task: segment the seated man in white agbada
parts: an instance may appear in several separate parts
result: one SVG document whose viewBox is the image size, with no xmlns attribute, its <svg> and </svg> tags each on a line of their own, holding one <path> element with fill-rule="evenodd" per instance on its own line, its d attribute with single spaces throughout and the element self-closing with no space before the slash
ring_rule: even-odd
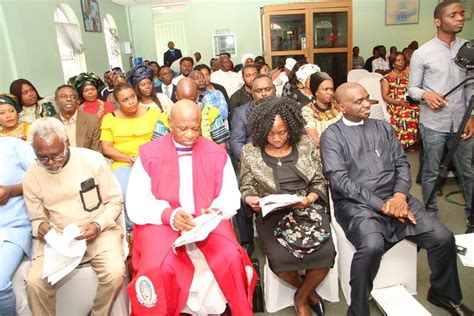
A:
<svg viewBox="0 0 474 316">
<path fill-rule="evenodd" d="M 201 112 L 197 104 L 189 100 L 182 100 L 173 105 L 169 119 L 170 133 L 142 146 L 130 176 L 127 192 L 127 210 L 131 221 L 135 223 L 133 231 L 134 242 L 132 260 L 135 276 L 128 287 L 132 308 L 132 315 L 179 315 L 185 313 L 196 315 L 221 314 L 225 312 L 227 304 L 233 315 L 252 315 L 251 300 L 257 277 L 249 258 L 236 239 L 230 220 L 240 206 L 240 194 L 232 165 L 224 148 L 200 136 Z M 172 249 L 172 245 L 179 236 L 197 226 L 194 217 L 218 211 L 224 218 L 213 231 L 203 240 Z"/>
<path fill-rule="evenodd" d="M 104 158 L 100 153 L 84 148 L 69 147 L 65 126 L 56 118 L 47 117 L 36 120 L 32 125 L 30 130 L 33 148 L 37 157 L 37 162 L 27 170 L 23 177 L 23 192 L 31 223 L 33 236 L 41 241 L 35 253 L 27 280 L 27 292 L 29 305 L 34 315 L 56 315 L 56 288 L 43 279 L 43 271 L 45 236 L 51 228 L 60 234 L 68 224 L 76 223 L 81 229 L 81 235 L 75 239 L 87 241 L 87 248 L 81 262 L 89 262 L 97 274 L 98 284 L 91 315 L 108 315 L 121 287 L 125 274 L 122 246 L 123 228 L 120 218 L 123 206 L 120 188 Z"/>
</svg>

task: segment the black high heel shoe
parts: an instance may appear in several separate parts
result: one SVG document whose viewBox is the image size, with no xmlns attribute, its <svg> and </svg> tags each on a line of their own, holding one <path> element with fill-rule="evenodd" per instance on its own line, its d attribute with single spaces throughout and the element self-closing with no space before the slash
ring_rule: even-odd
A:
<svg viewBox="0 0 474 316">
<path fill-rule="evenodd" d="M 325 310 L 324 300 L 320 297 L 317 303 L 313 304 L 309 303 L 311 309 L 315 312 L 317 316 L 324 316 Z"/>
</svg>

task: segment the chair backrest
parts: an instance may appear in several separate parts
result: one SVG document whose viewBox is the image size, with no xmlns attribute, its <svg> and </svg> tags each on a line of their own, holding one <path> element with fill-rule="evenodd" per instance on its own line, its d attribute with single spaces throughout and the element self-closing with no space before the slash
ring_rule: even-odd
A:
<svg viewBox="0 0 474 316">
<path fill-rule="evenodd" d="M 356 83 L 360 81 L 360 79 L 367 77 L 370 73 L 365 69 L 352 69 L 354 70 L 350 70 L 347 75 L 347 82 L 356 82 Z"/>
<path fill-rule="evenodd" d="M 373 72 L 369 72 L 367 76 L 365 77 L 374 78 L 380 79 L 383 78 L 383 77 L 384 76 L 379 73 Z"/>
<path fill-rule="evenodd" d="M 367 77 L 360 80 L 359 82 L 368 92 L 371 99 L 379 100 L 377 101 L 380 103 L 372 105 L 370 117 L 371 118 L 382 120 L 389 122 L 390 121 L 390 117 L 386 109 L 386 104 L 382 97 L 381 92 L 381 88 L 380 79 L 375 76 L 370 76 L 372 77 Z M 379 75 L 381 78 L 381 74 L 376 74 Z"/>
</svg>

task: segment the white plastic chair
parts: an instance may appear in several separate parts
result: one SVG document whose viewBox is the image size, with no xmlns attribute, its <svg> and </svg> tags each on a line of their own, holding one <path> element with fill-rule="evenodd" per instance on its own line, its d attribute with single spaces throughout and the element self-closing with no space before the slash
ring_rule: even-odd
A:
<svg viewBox="0 0 474 316">
<path fill-rule="evenodd" d="M 295 288 L 278 278 L 278 276 L 273 273 L 269 267 L 267 259 L 265 261 L 263 278 L 265 307 L 265 308 L 268 313 L 273 313 L 290 306 L 294 305 L 293 296 L 294 298 Z M 337 252 L 334 265 L 330 270 L 326 277 L 316 289 L 319 296 L 328 301 L 333 302 L 339 302 L 338 269 L 338 256 L 339 252 L 337 248 L 337 238 L 332 227 L 331 228 L 333 242 Z"/>
<path fill-rule="evenodd" d="M 90 264 L 86 263 L 79 266 L 56 284 L 56 315 L 82 316 L 89 315 L 95 296 L 98 283 L 97 275 Z M 12 279 L 13 286 L 17 301 L 16 306 L 17 315 L 22 316 L 33 316 L 28 305 L 26 290 L 26 278 L 28 274 L 31 263 L 29 259 L 25 257 L 20 265 L 17 269 Z M 122 287 L 114 303 L 111 314 L 115 316 L 129 316 L 129 299 L 126 286 L 130 282 L 127 276 L 124 280 Z M 123 259 L 126 260 L 128 252 L 128 244 L 125 235 L 125 222 L 124 213 L 122 212 L 120 218 L 124 232 L 123 242 L 122 242 L 124 254 Z M 33 239 L 33 250 L 37 247 L 39 243 L 38 239 Z"/>
<path fill-rule="evenodd" d="M 375 78 L 379 79 L 383 78 L 383 75 L 379 73 L 373 72 L 369 72 L 369 74 L 365 77 L 368 78 Z"/>
<path fill-rule="evenodd" d="M 384 254 L 382 258 L 379 270 L 373 284 L 373 290 L 400 284 L 404 285 L 408 292 L 413 295 L 417 293 L 416 287 L 417 277 L 417 249 L 416 245 L 406 240 L 403 240 L 397 244 Z M 345 233 L 342 228 L 338 223 L 334 215 L 332 198 L 330 200 L 332 222 L 331 224 L 337 236 L 338 264 L 338 271 L 341 288 L 348 306 L 351 302 L 350 269 L 355 249 L 351 242 L 346 238 Z"/>
<path fill-rule="evenodd" d="M 375 76 L 363 78 L 358 82 L 365 88 L 369 94 L 370 98 L 376 100 L 380 103 L 372 105 L 371 109 L 370 118 L 382 120 L 390 123 L 390 116 L 387 111 L 385 102 L 382 97 L 381 91 L 381 87 L 380 78 L 382 78 L 381 74 L 375 73 L 371 73 L 381 77 L 376 77 Z"/>
<path fill-rule="evenodd" d="M 350 70 L 347 75 L 347 82 L 353 82 L 358 83 L 360 80 L 361 79 L 369 76 L 371 74 L 365 69 L 352 69 L 354 70 Z"/>
</svg>

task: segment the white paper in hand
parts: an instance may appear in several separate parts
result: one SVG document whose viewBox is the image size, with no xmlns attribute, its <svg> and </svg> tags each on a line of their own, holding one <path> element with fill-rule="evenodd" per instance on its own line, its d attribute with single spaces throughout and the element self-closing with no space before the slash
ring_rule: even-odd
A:
<svg viewBox="0 0 474 316">
<path fill-rule="evenodd" d="M 207 238 L 210 233 L 217 227 L 224 217 L 216 212 L 212 212 L 207 214 L 201 215 L 192 220 L 197 224 L 194 228 L 186 232 L 184 230 L 182 233 L 175 241 L 172 246 L 174 254 L 176 254 L 175 248 L 188 244 L 196 242 L 201 241 Z"/>
<path fill-rule="evenodd" d="M 44 236 L 47 243 L 44 248 L 43 278 L 48 277 L 48 281 L 53 285 L 77 267 L 80 263 L 87 248 L 86 241 L 84 240 L 76 240 L 75 238 L 80 235 L 80 228 L 74 223 L 66 226 L 62 235 L 57 233 L 56 230 L 52 229 Z"/>
<path fill-rule="evenodd" d="M 259 204 L 262 209 L 262 216 L 265 216 L 272 211 L 279 208 L 298 203 L 303 201 L 301 197 L 294 194 L 293 195 L 289 194 L 272 194 L 274 195 L 269 195 L 259 200 Z"/>
<path fill-rule="evenodd" d="M 459 257 L 463 265 L 469 267 L 474 267 L 474 233 L 469 233 L 471 234 L 467 234 L 455 235 L 456 246 L 457 245 L 458 245 L 466 248 L 466 254 L 464 255 L 458 254 Z"/>
</svg>

